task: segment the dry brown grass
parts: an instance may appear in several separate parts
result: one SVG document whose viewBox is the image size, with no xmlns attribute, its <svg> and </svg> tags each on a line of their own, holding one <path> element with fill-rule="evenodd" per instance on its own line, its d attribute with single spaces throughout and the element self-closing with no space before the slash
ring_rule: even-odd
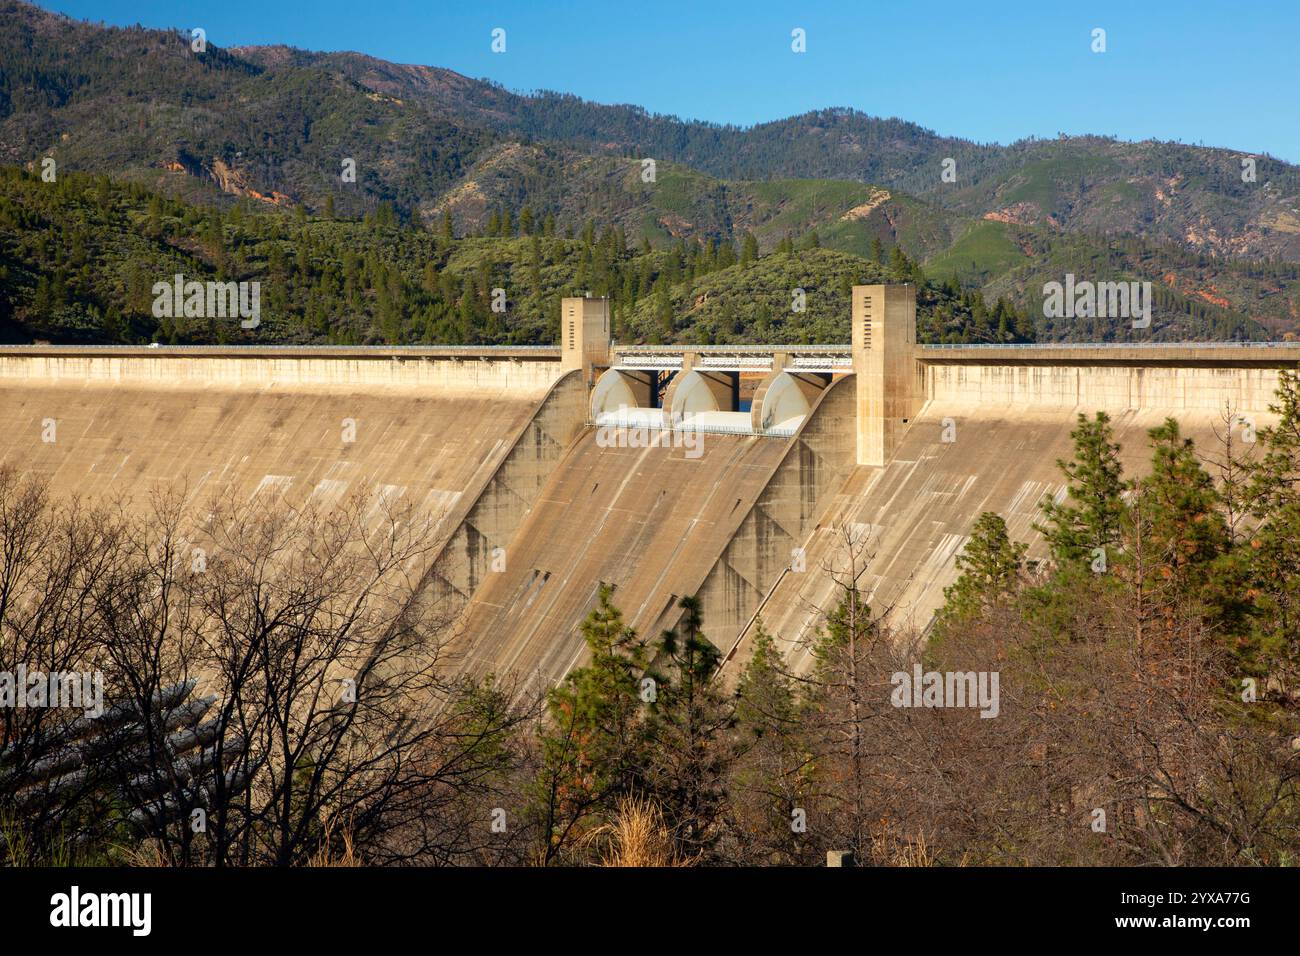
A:
<svg viewBox="0 0 1300 956">
<path fill-rule="evenodd" d="M 892 827 L 886 826 L 872 840 L 871 853 L 873 862 L 877 865 L 899 867 L 930 867 L 939 865 L 924 834 L 918 834 L 912 838 L 903 837 Z M 964 853 L 961 859 L 954 865 L 961 866 L 968 866 L 968 857 Z"/>
<path fill-rule="evenodd" d="M 168 867 L 172 865 L 157 842 L 153 840 L 147 839 L 131 846 L 117 846 L 116 849 L 121 852 L 126 866 L 136 868 L 157 868 Z"/>
<path fill-rule="evenodd" d="M 336 853 L 332 850 L 333 840 L 334 820 L 326 820 L 324 838 L 318 850 L 310 856 L 307 866 L 314 868 L 350 868 L 366 866 L 365 862 L 356 854 L 351 829 L 344 829 L 340 835 L 343 845 L 342 852 Z"/>
<path fill-rule="evenodd" d="M 659 807 L 649 800 L 642 798 L 626 798 L 620 802 L 613 821 L 602 826 L 591 834 L 591 839 L 604 844 L 597 865 L 611 867 L 682 867 L 695 865 L 696 858 L 682 856 L 677 849 Z"/>
</svg>

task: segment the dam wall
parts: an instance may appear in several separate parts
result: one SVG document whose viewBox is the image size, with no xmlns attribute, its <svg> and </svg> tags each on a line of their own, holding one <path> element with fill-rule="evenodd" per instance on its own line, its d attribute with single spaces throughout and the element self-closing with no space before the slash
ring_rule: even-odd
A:
<svg viewBox="0 0 1300 956">
<path fill-rule="evenodd" d="M 650 642 L 679 622 L 681 597 L 698 595 L 706 624 L 705 635 L 726 652 L 764 594 L 791 563 L 792 551 L 854 466 L 855 438 L 853 426 L 854 384 L 850 375 L 823 390 L 798 432 L 789 438 L 700 433 L 698 448 L 676 447 L 681 432 L 650 430 L 641 432 L 661 444 L 638 448 L 608 444 L 621 430 L 610 426 L 586 430 L 557 468 L 504 556 L 507 566 L 477 589 L 463 625 L 463 652 L 469 667 L 480 669 L 490 665 L 555 682 L 586 656 L 580 624 L 596 603 L 600 583 L 609 584 L 627 624 Z"/>
<path fill-rule="evenodd" d="M 820 396 L 778 466 L 698 590 L 707 637 L 725 653 L 730 649 L 769 591 L 786 572 L 806 567 L 806 556 L 800 550 L 807 535 L 854 468 L 856 448 L 855 428 L 856 382 L 852 375 L 835 380 Z"/>
<path fill-rule="evenodd" d="M 1283 360 L 1276 367 L 1015 362 L 992 354 L 981 360 L 957 362 L 917 360 L 916 382 L 924 401 L 885 465 L 855 467 L 817 523 L 803 538 L 806 572 L 786 572 L 764 600 L 757 616 L 798 671 L 811 666 L 810 641 L 843 592 L 827 568 L 845 573 L 851 548 L 865 570 L 857 582 L 875 610 L 897 628 L 924 631 L 943 602 L 943 591 L 957 576 L 956 562 L 980 513 L 993 510 L 1006 520 L 1010 537 L 1029 544 L 1028 560 L 1046 558 L 1044 542 L 1032 526 L 1040 518 L 1040 501 L 1064 499 L 1066 485 L 1056 460 L 1071 458 L 1078 414 L 1108 413 L 1127 476 L 1140 476 L 1151 469 L 1148 431 L 1172 416 L 1204 456 L 1212 456 L 1233 428 L 1237 455 L 1246 450 L 1242 418 L 1258 429 L 1275 422 L 1269 410 Z M 751 621 L 730 651 L 723 669 L 724 680 L 735 681 L 748 658 L 755 626 Z"/>
<path fill-rule="evenodd" d="M 0 346 L 0 465 L 47 479 L 56 497 L 117 501 L 146 514 L 153 491 L 164 490 L 198 504 L 223 496 L 244 502 L 263 495 L 326 506 L 356 496 L 405 507 L 431 523 L 419 598 L 457 615 L 448 666 L 463 672 L 506 672 L 554 683 L 584 658 L 581 624 L 606 583 L 627 624 L 651 641 L 679 622 L 681 597 L 699 596 L 706 635 L 724 652 L 727 681 L 744 666 L 759 619 L 799 667 L 807 666 L 807 642 L 837 601 L 836 573 L 847 567 L 846 541 L 866 566 L 857 584 L 898 627 L 924 631 L 956 574 L 955 561 L 982 511 L 999 512 L 1034 560 L 1045 556 L 1034 527 L 1042 500 L 1064 495 L 1057 459 L 1070 458 L 1077 415 L 1108 412 L 1130 476 L 1149 469 L 1148 430 L 1173 416 L 1205 455 L 1229 429 L 1266 427 L 1281 369 L 1295 366 L 1300 346 L 1266 343 L 1190 345 L 916 346 L 913 337 L 915 292 L 905 287 L 855 287 L 850 346 L 611 346 L 607 303 L 594 299 L 564 299 L 561 347 L 122 347 Z M 709 411 L 718 396 L 673 428 L 647 426 L 666 417 L 648 395 L 631 395 L 644 427 L 590 426 L 602 392 L 625 379 L 675 395 L 716 373 L 732 383 L 757 372 L 810 404 L 772 402 L 771 413 Z M 384 512 L 375 507 L 366 518 L 378 529 Z"/>
<path fill-rule="evenodd" d="M 1013 406 L 1038 408 L 1163 409 L 1171 411 L 1222 410 L 1227 402 L 1240 412 L 1266 412 L 1278 385 L 1277 368 L 1137 365 L 1111 364 L 947 363 L 918 361 L 923 401 L 981 406 Z"/>
<path fill-rule="evenodd" d="M 457 554 L 469 568 L 477 567 L 467 529 L 481 527 L 491 542 L 509 514 L 544 482 L 546 472 L 585 418 L 585 391 L 572 373 L 563 381 L 558 360 L 449 356 L 444 351 L 354 349 L 323 357 L 318 351 L 190 349 L 80 350 L 65 348 L 38 355 L 36 350 L 0 349 L 0 463 L 21 473 L 46 478 L 55 496 L 119 502 L 138 513 L 148 513 L 155 491 L 184 496 L 198 516 L 217 499 L 244 501 L 271 493 L 293 504 L 333 505 L 354 497 L 410 510 L 412 520 L 430 522 L 430 559 L 440 551 L 454 581 L 472 577 L 472 570 L 458 571 Z M 384 520 L 383 508 L 371 507 L 366 520 L 376 529 Z"/>
<path fill-rule="evenodd" d="M 701 434 L 699 445 L 681 445 L 671 430 L 648 431 L 655 441 L 635 448 L 601 443 L 611 429 L 586 427 L 569 447 L 506 550 L 503 570 L 487 574 L 466 610 L 454 655 L 467 672 L 510 672 L 548 684 L 559 680 L 586 655 L 580 624 L 596 605 L 601 584 L 609 585 L 626 624 L 651 641 L 678 622 L 678 600 L 696 592 L 783 460 L 790 440 L 747 435 Z"/>
<path fill-rule="evenodd" d="M 572 369 L 554 385 L 492 471 L 461 499 L 466 504 L 453 515 L 454 530 L 442 548 L 424 583 L 433 598 L 456 610 L 464 607 L 487 575 L 503 570 L 508 563 L 507 547 L 538 497 L 559 460 L 582 429 L 587 416 L 588 393 L 582 369 Z"/>
</svg>

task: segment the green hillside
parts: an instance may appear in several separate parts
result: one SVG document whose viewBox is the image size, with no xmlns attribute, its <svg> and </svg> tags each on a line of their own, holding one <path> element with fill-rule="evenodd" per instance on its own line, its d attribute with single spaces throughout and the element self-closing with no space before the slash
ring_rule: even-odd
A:
<svg viewBox="0 0 1300 956">
<path fill-rule="evenodd" d="M 1022 231 L 997 221 L 977 221 L 970 224 L 951 246 L 926 261 L 926 268 L 937 275 L 955 275 L 964 282 L 981 285 L 1025 263 L 1031 257 L 1017 241 L 1017 234 Z"/>
<path fill-rule="evenodd" d="M 465 237 L 400 222 L 388 205 L 361 219 L 330 218 L 270 208 L 249 199 L 232 205 L 195 205 L 102 177 L 67 174 L 52 184 L 20 169 L 0 167 L 0 333 L 6 341 L 113 342 L 201 342 L 541 344 L 556 342 L 561 296 L 586 292 L 612 298 L 618 337 L 624 341 L 847 341 L 848 287 L 862 281 L 918 281 L 922 335 L 956 341 L 989 341 L 1031 337 L 1032 325 L 1005 304 L 987 310 L 980 295 L 928 284 L 916 265 L 895 249 L 889 266 L 806 244 L 798 250 L 786 239 L 779 250 L 760 255 L 756 245 L 679 240 L 663 248 L 630 245 L 622 230 L 587 228 L 568 238 L 537 219 L 497 225 L 495 235 Z M 153 317 L 153 285 L 180 272 L 188 279 L 261 282 L 261 326 L 245 332 L 232 320 Z M 796 286 L 807 290 L 806 311 L 788 310 Z M 494 288 L 505 290 L 505 312 L 491 309 Z M 669 322 L 661 320 L 663 303 L 670 303 Z M 787 315 L 774 311 L 783 300 Z"/>
<path fill-rule="evenodd" d="M 696 344 L 722 344 L 754 341 L 811 344 L 848 342 L 850 335 L 849 320 L 852 285 L 916 280 L 911 265 L 887 266 L 849 254 L 820 248 L 771 254 L 746 265 L 737 264 L 692 281 L 674 284 L 637 302 L 620 326 L 635 339 L 649 341 L 686 341 Z M 918 286 L 918 334 L 923 342 L 997 342 L 1032 341 L 1032 321 L 1003 302 L 988 308 L 980 295 L 962 295 L 959 290 L 927 284 Z"/>
</svg>

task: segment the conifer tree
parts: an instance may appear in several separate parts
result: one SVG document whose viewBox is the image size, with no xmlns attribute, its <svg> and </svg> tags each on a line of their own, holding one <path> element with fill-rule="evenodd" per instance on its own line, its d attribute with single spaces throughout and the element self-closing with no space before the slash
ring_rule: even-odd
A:
<svg viewBox="0 0 1300 956">
<path fill-rule="evenodd" d="M 734 741 L 736 754 L 730 779 L 729 794 L 740 831 L 744 833 L 743 845 L 731 848 L 737 862 L 791 864 L 806 861 L 810 855 L 806 840 L 790 827 L 794 810 L 807 805 L 812 775 L 807 742 L 803 730 L 794 680 L 786 670 L 778 649 L 760 619 L 755 624 L 752 655 L 738 681 L 736 691 Z"/>
<path fill-rule="evenodd" d="M 542 764 L 537 783 L 537 799 L 545 842 L 541 855 L 547 864 L 554 861 L 592 826 L 598 813 L 614 804 L 619 797 L 634 794 L 641 788 L 648 742 L 640 692 L 647 661 L 644 642 L 624 623 L 621 611 L 613 604 L 611 587 L 602 584 L 597 603 L 580 628 L 591 660 L 573 671 L 549 694 L 546 723 L 541 732 Z"/>
<path fill-rule="evenodd" d="M 1095 549 L 1104 549 L 1106 561 L 1113 560 L 1121 537 L 1121 522 L 1125 511 L 1124 494 L 1131 486 L 1123 477 L 1118 444 L 1113 443 L 1109 415 L 1099 410 L 1091 421 L 1083 414 L 1078 415 L 1076 428 L 1071 433 L 1074 444 L 1074 455 L 1071 461 L 1058 460 L 1057 464 L 1068 480 L 1067 500 L 1059 504 L 1047 498 L 1039 505 L 1044 520 L 1034 526 L 1047 539 L 1053 558 L 1061 565 L 1087 564 L 1098 557 Z"/>
<path fill-rule="evenodd" d="M 872 261 L 882 265 L 885 263 L 885 255 L 882 240 L 877 236 L 873 236 L 870 248 L 870 257 Z"/>
<path fill-rule="evenodd" d="M 1185 597 L 1191 589 L 1204 585 L 1211 564 L 1227 551 L 1229 540 L 1225 521 L 1219 508 L 1220 500 L 1212 479 L 1196 456 L 1192 440 L 1181 435 L 1178 421 L 1168 417 L 1163 424 L 1148 431 L 1153 447 L 1153 470 L 1138 486 L 1144 520 L 1144 549 L 1156 574 L 1167 581 Z"/>
<path fill-rule="evenodd" d="M 657 684 L 650 712 L 654 745 L 649 756 L 648 783 L 683 856 L 692 857 L 708 851 L 717 837 L 717 824 L 725 795 L 724 778 L 727 763 L 723 737 L 733 720 L 732 709 L 711 677 L 718 664 L 719 653 L 703 634 L 699 598 L 685 597 L 678 603 L 684 614 L 677 630 L 662 633 L 652 674 Z"/>
<path fill-rule="evenodd" d="M 952 626 L 975 618 L 995 605 L 1006 603 L 1015 593 L 1027 545 L 1010 540 L 1004 518 L 993 512 L 984 512 L 978 518 L 966 545 L 955 561 L 960 574 L 956 581 L 944 590 L 945 605 L 936 622 L 936 628 L 941 632 Z"/>
<path fill-rule="evenodd" d="M 1248 543 L 1248 596 L 1254 605 L 1252 648 L 1264 664 L 1282 673 L 1288 686 L 1295 686 L 1300 677 L 1300 556 L 1300 374 L 1289 370 L 1279 373 L 1278 400 L 1269 409 L 1279 417 L 1276 424 L 1260 430 L 1258 439 L 1265 453 L 1251 468 L 1249 496 L 1253 503 L 1253 517 L 1258 523 Z"/>
</svg>

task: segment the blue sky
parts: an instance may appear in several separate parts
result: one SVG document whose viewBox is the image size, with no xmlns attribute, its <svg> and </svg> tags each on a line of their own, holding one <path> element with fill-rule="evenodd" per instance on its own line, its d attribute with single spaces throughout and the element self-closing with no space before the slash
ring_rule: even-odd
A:
<svg viewBox="0 0 1300 956">
<path fill-rule="evenodd" d="M 1088 2 L 1069 0 L 910 0 L 808 3 L 641 0 L 494 2 L 311 0 L 305 3 L 48 0 L 43 5 L 81 19 L 159 27 L 204 27 L 211 42 L 225 46 L 278 43 L 319 50 L 356 50 L 394 61 L 441 66 L 520 90 L 555 88 L 601 102 L 632 103 L 679 116 L 748 125 L 826 106 L 850 106 L 875 115 L 898 116 L 945 134 L 1005 143 L 1031 135 L 1098 133 L 1129 139 L 1154 138 L 1264 152 L 1300 163 L 1300 76 L 1295 45 L 1300 34 L 1300 0 L 1257 0 L 1244 4 L 1205 0 L 1139 0 Z M 806 30 L 807 53 L 791 53 L 791 29 Z M 491 30 L 506 29 L 506 53 L 491 53 Z M 1093 28 L 1106 30 L 1106 53 L 1091 52 Z"/>
</svg>

